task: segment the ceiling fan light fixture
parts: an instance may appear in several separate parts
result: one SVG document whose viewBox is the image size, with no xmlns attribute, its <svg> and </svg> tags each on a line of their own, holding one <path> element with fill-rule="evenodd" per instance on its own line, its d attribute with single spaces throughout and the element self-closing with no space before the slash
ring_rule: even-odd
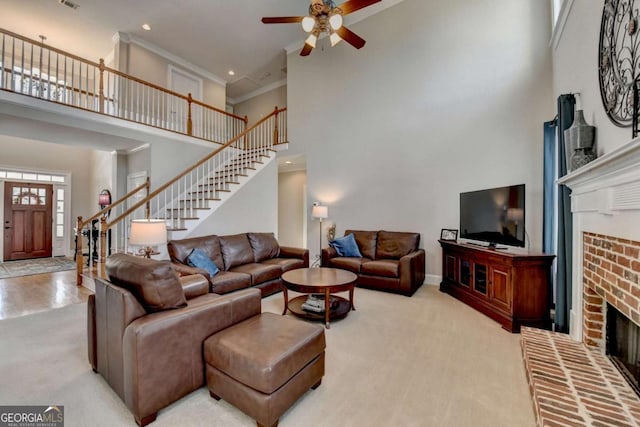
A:
<svg viewBox="0 0 640 427">
<path fill-rule="evenodd" d="M 314 48 L 316 47 L 317 37 L 315 34 L 310 34 L 306 40 L 305 39 L 305 43 Z"/>
<path fill-rule="evenodd" d="M 330 26 L 333 30 L 337 30 L 342 27 L 343 23 L 343 18 L 341 14 L 337 13 L 334 14 L 329 17 L 329 22 Z"/>
<path fill-rule="evenodd" d="M 336 32 L 332 32 L 330 35 L 330 43 L 332 47 L 339 43 L 342 39 Z"/>
<path fill-rule="evenodd" d="M 316 24 L 316 20 L 313 17 L 307 16 L 302 19 L 301 23 L 302 27 L 305 32 L 310 33 L 314 28 Z"/>
</svg>

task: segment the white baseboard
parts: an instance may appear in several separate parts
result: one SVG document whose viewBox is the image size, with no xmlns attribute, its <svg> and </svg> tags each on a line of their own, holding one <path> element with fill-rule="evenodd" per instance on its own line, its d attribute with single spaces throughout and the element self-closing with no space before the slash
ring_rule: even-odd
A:
<svg viewBox="0 0 640 427">
<path fill-rule="evenodd" d="M 442 276 L 441 275 L 437 275 L 427 274 L 423 283 L 424 284 L 430 285 L 439 286 L 442 280 Z"/>
</svg>

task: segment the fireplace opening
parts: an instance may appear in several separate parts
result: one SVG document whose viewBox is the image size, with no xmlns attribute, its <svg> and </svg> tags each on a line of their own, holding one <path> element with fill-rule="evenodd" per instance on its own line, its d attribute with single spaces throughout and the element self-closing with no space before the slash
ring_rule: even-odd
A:
<svg viewBox="0 0 640 427">
<path fill-rule="evenodd" d="M 634 323 L 612 305 L 607 304 L 606 339 L 606 353 L 630 384 L 636 393 L 640 396 L 640 327 Z"/>
</svg>

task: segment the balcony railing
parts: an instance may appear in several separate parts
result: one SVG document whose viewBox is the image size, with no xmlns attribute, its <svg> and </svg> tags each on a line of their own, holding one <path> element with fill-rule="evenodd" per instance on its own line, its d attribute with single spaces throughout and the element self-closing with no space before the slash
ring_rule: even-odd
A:
<svg viewBox="0 0 640 427">
<path fill-rule="evenodd" d="M 0 28 L 0 89 L 114 117 L 223 144 L 246 130 L 247 119 L 213 107 L 192 98 L 191 94 L 180 94 L 105 66 L 103 59 L 96 63 Z"/>
</svg>

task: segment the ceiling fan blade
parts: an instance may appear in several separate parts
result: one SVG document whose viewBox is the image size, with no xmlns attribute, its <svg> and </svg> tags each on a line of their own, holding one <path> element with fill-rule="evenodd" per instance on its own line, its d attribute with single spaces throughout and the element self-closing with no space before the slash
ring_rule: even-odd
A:
<svg viewBox="0 0 640 427">
<path fill-rule="evenodd" d="M 306 43 L 305 43 L 303 48 L 300 53 L 300 56 L 308 56 L 311 52 L 313 49 L 313 47 Z"/>
<path fill-rule="evenodd" d="M 379 2 L 382 0 L 349 0 L 338 6 L 337 7 L 342 10 L 342 14 L 345 15 L 349 14 L 366 7 Z"/>
<path fill-rule="evenodd" d="M 343 26 L 336 31 L 339 36 L 348 43 L 357 49 L 362 48 L 366 43 L 366 41 L 350 30 Z"/>
<path fill-rule="evenodd" d="M 305 17 L 299 16 L 293 16 L 289 17 L 264 17 L 262 18 L 262 22 L 266 24 L 290 23 L 300 23 L 303 19 Z"/>
</svg>

